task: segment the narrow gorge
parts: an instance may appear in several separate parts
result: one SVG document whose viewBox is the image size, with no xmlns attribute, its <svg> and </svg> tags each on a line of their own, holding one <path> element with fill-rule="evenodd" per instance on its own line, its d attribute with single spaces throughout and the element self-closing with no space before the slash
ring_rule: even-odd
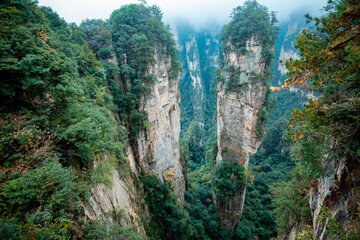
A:
<svg viewBox="0 0 360 240">
<path fill-rule="evenodd" d="M 117 6 L 105 20 L 88 18 L 77 23 L 69 23 L 52 8 L 39 5 L 36 0 L 5 0 L 0 3 L 0 76 L 0 239 L 71 239 L 196 240 L 357 239 L 360 233 L 359 94 L 359 20 L 360 4 L 352 0 L 329 1 L 320 17 L 304 16 L 312 7 L 279 13 L 282 22 L 278 22 L 276 14 L 255 0 L 248 0 L 232 9 L 227 9 L 227 20 L 202 22 L 200 17 L 184 19 L 179 16 L 170 16 L 158 6 L 142 1 Z"/>
</svg>

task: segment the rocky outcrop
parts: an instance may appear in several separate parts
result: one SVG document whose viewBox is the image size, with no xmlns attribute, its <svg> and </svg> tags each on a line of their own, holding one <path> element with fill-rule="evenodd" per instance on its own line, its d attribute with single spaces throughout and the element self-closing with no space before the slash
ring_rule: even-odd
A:
<svg viewBox="0 0 360 240">
<path fill-rule="evenodd" d="M 217 103 L 218 112 L 217 113 L 217 125 L 218 147 L 217 162 L 231 159 L 239 161 L 240 165 L 247 167 L 250 156 L 256 152 L 261 142 L 261 138 L 257 135 L 256 128 L 256 124 L 258 119 L 257 112 L 264 107 L 266 91 L 265 83 L 261 76 L 265 69 L 265 65 L 262 58 L 262 46 L 257 42 L 254 36 L 246 42 L 247 53 L 243 54 L 238 53 L 236 49 L 229 43 L 230 51 L 224 53 L 225 63 L 227 69 L 222 72 L 224 79 L 218 82 L 217 95 L 218 96 Z M 236 85 L 235 89 L 229 87 L 230 76 L 232 73 L 228 70 L 239 71 L 234 80 Z"/>
<path fill-rule="evenodd" d="M 262 56 L 262 47 L 257 40 L 256 36 L 252 36 L 246 43 L 246 53 L 240 53 L 229 41 L 227 44 L 228 51 L 224 51 L 224 64 L 221 75 L 222 79 L 218 81 L 217 94 L 217 132 L 218 144 L 217 163 L 224 161 L 237 161 L 239 165 L 247 168 L 250 156 L 256 152 L 261 142 L 261 138 L 257 132 L 258 117 L 258 113 L 264 106 L 266 94 L 266 88 L 264 80 L 262 76 L 266 69 L 265 63 Z M 220 210 L 221 219 L 230 229 L 234 229 L 236 223 L 240 220 L 245 197 L 246 188 L 244 188 L 234 194 L 230 201 L 227 202 L 225 207 Z"/>
<path fill-rule="evenodd" d="M 280 50 L 279 58 L 277 59 L 276 64 L 278 64 L 277 69 L 282 75 L 286 75 L 288 71 L 284 65 L 280 63 L 277 62 L 281 61 L 285 61 L 291 58 L 293 59 L 297 59 L 300 57 L 299 52 L 295 49 L 296 39 L 296 35 L 300 34 L 303 28 L 304 30 L 306 23 L 304 17 L 303 19 L 303 14 L 297 14 L 299 15 L 293 14 L 295 15 L 291 16 L 289 22 L 283 27 L 285 32 L 283 33 L 284 37 L 280 39 L 279 39 L 281 43 L 281 46 L 279 46 Z"/>
<path fill-rule="evenodd" d="M 327 207 L 330 211 L 332 217 L 341 225 L 343 229 L 347 229 L 353 231 L 356 226 L 358 220 L 356 214 L 360 214 L 358 209 L 360 197 L 360 169 L 357 160 L 347 157 L 343 157 L 339 159 L 331 159 L 328 157 L 323 159 L 322 164 L 323 171 L 334 172 L 329 176 L 324 176 L 314 183 L 310 189 L 308 196 L 310 207 L 312 212 L 313 232 L 316 239 L 327 239 L 325 221 L 321 222 L 319 219 L 319 215 L 324 211 L 324 207 Z"/>
<path fill-rule="evenodd" d="M 161 46 L 156 46 L 155 53 L 156 64 L 149 67 L 148 73 L 153 74 L 157 77 L 157 81 L 153 87 L 151 93 L 143 98 L 143 108 L 148 114 L 149 127 L 145 130 L 141 131 L 138 140 L 139 163 L 142 170 L 149 171 L 157 175 L 159 179 L 171 182 L 173 189 L 178 195 L 181 204 L 183 201 L 183 194 L 185 190 L 185 183 L 180 162 L 180 148 L 179 144 L 180 128 L 180 107 L 179 109 L 180 95 L 179 88 L 177 79 L 171 79 L 169 73 L 171 66 L 171 56 L 164 57 L 161 53 Z"/>
<path fill-rule="evenodd" d="M 323 172 L 327 172 L 326 176 L 311 180 L 307 195 L 306 195 L 311 211 L 311 218 L 309 222 L 293 222 L 291 231 L 287 233 L 280 233 L 277 239 L 291 240 L 295 240 L 297 235 L 303 235 L 303 233 L 307 233 L 315 239 L 323 240 L 330 239 L 336 239 L 347 231 L 349 235 L 346 236 L 346 239 L 358 239 L 349 237 L 351 233 L 358 237 L 360 233 L 359 222 L 360 179 L 360 169 L 357 160 L 347 156 L 340 158 L 331 158 L 327 155 L 322 161 L 322 166 Z M 337 226 L 328 223 L 335 220 L 337 222 Z M 328 235 L 330 227 L 331 229 L 331 236 Z"/>
<path fill-rule="evenodd" d="M 137 189 L 134 183 L 134 179 L 131 175 L 125 176 L 120 176 L 118 170 L 114 169 L 111 172 L 111 186 L 103 184 L 100 184 L 91 189 L 91 194 L 89 200 L 86 202 L 84 207 L 85 211 L 85 216 L 90 220 L 101 220 L 108 224 L 120 224 L 125 227 L 130 227 L 145 236 L 145 230 L 138 213 L 141 213 L 145 215 L 149 215 L 143 198 L 140 197 L 144 195 L 142 191 Z M 102 161 L 109 161 L 109 156 L 104 153 Z M 98 167 L 98 162 L 95 163 L 95 168 Z"/>
<path fill-rule="evenodd" d="M 100 219 L 107 223 L 113 224 L 117 220 L 122 226 L 129 227 L 133 227 L 144 236 L 145 234 L 143 223 L 140 219 L 139 214 L 140 214 L 151 220 L 151 217 L 145 202 L 143 189 L 139 189 L 136 183 L 138 174 L 142 170 L 150 174 L 156 175 L 160 180 L 170 182 L 174 191 L 178 194 L 179 203 L 183 204 L 183 194 L 185 190 L 185 183 L 180 162 L 180 149 L 179 145 L 180 125 L 180 110 L 179 106 L 180 98 L 180 94 L 178 84 L 178 79 L 171 79 L 169 72 L 171 68 L 171 56 L 163 54 L 161 46 L 156 46 L 154 57 L 156 61 L 155 65 L 149 65 L 148 74 L 152 74 L 156 76 L 157 80 L 148 95 L 142 97 L 141 110 L 147 111 L 149 123 L 145 130 L 141 130 L 137 142 L 137 146 L 127 146 L 125 153 L 129 171 L 123 169 L 121 172 L 116 169 L 112 169 L 111 174 L 112 186 L 108 186 L 101 184 L 91 189 L 91 195 L 89 200 L 84 206 L 86 217 L 91 220 Z M 109 157 L 105 153 L 100 161 L 109 162 Z M 118 75 L 114 74 L 115 81 L 123 84 Z M 118 64 L 118 62 L 115 57 L 106 61 Z M 122 217 L 119 221 L 113 215 L 120 214 Z M 129 81 L 125 81 L 125 85 L 130 84 Z M 99 163 L 96 161 L 95 169 Z"/>
</svg>

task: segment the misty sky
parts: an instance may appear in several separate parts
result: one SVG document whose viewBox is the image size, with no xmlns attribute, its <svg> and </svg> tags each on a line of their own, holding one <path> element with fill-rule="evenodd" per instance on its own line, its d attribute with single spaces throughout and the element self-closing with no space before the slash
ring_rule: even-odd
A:
<svg viewBox="0 0 360 240">
<path fill-rule="evenodd" d="M 216 22 L 219 24 L 223 24 L 229 21 L 229 16 L 234 8 L 243 4 L 244 0 L 147 0 L 149 6 L 155 4 L 161 7 L 164 14 L 164 21 L 170 24 L 177 19 L 186 19 L 195 26 L 200 26 L 210 22 Z M 68 22 L 75 22 L 79 25 L 85 18 L 94 19 L 108 19 L 113 10 L 120 8 L 120 6 L 131 3 L 139 3 L 139 0 L 38 0 L 40 6 L 49 6 Z M 280 21 L 286 19 L 291 11 L 303 9 L 312 9 L 312 13 L 319 15 L 320 13 L 318 10 L 325 6 L 327 0 L 257 0 L 261 4 L 267 6 L 269 10 L 278 12 L 277 16 Z"/>
</svg>

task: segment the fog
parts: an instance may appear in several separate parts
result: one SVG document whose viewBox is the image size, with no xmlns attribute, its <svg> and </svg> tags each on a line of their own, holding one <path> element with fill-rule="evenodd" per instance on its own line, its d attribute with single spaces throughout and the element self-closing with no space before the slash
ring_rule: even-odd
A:
<svg viewBox="0 0 360 240">
<path fill-rule="evenodd" d="M 196 27 L 200 27 L 211 22 L 215 22 L 220 25 L 222 25 L 229 21 L 229 17 L 233 8 L 243 4 L 244 0 L 148 0 L 146 4 L 151 5 L 156 4 L 161 8 L 164 14 L 164 22 L 171 24 L 180 19 L 187 21 Z M 49 6 L 68 22 L 73 22 L 80 24 L 82 20 L 87 18 L 92 19 L 108 19 L 112 11 L 119 8 L 123 5 L 131 3 L 139 3 L 139 0 L 39 0 L 39 5 L 44 6 Z M 304 9 L 314 15 L 321 15 L 321 10 L 328 0 L 258 0 L 259 3 L 267 7 L 271 11 L 276 11 L 279 20 L 283 21 L 287 19 L 290 12 Z"/>
</svg>

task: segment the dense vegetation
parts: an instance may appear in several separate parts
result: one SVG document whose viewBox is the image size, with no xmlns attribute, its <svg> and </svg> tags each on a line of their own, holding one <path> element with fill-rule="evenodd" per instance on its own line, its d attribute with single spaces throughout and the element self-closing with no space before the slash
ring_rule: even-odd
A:
<svg viewBox="0 0 360 240">
<path fill-rule="evenodd" d="M 255 37 L 257 41 L 259 41 L 262 47 L 262 52 L 266 66 L 270 65 L 274 57 L 275 51 L 273 47 L 277 39 L 278 27 L 276 26 L 277 20 L 274 12 L 269 13 L 267 7 L 260 5 L 256 0 L 247 0 L 243 6 L 239 6 L 233 10 L 231 17 L 232 21 L 228 24 L 224 26 L 223 32 L 221 38 L 224 43 L 225 48 L 229 47 L 226 43 L 231 42 L 240 53 L 246 53 L 246 43 L 251 37 Z"/>
<path fill-rule="evenodd" d="M 84 226 L 84 210 L 82 206 L 89 196 L 91 187 L 101 183 L 112 186 L 111 168 L 119 169 L 121 174 L 128 174 L 129 170 L 124 161 L 124 150 L 127 138 L 135 139 L 140 129 L 146 127 L 146 112 L 138 111 L 140 97 L 148 92 L 156 80 L 155 76 L 146 74 L 147 68 L 155 62 L 154 51 L 159 50 L 162 55 L 170 56 L 172 68 L 170 74 L 174 80 L 180 69 L 174 41 L 171 34 L 161 21 L 161 11 L 156 7 L 148 7 L 137 5 L 125 6 L 114 12 L 108 22 L 97 20 L 87 20 L 79 27 L 74 24 L 68 24 L 49 8 L 37 6 L 36 1 L 26 0 L 1 1 L 0 8 L 0 46 L 2 54 L 0 60 L 0 70 L 2 78 L 0 85 L 0 98 L 2 102 L 0 121 L 1 126 L 0 163 L 0 201 L 1 211 L 0 220 L 1 238 L 12 239 L 66 239 L 82 236 L 86 239 L 107 239 L 114 236 L 138 239 L 137 234 L 120 226 L 120 221 L 115 221 L 111 228 L 100 221 L 87 221 Z M 123 64 L 111 63 L 110 59 L 114 59 L 114 53 Z M 119 77 L 130 81 L 126 86 Z M 81 232 L 85 225 L 85 232 Z"/>
<path fill-rule="evenodd" d="M 204 145 L 200 143 L 206 139 L 204 131 L 198 122 L 193 120 L 190 125 L 182 140 L 182 159 L 186 164 L 185 173 L 187 184 L 186 183 L 187 190 L 184 195 L 185 199 L 184 209 L 188 212 L 191 222 L 197 226 L 197 228 L 202 229 L 203 232 L 198 239 L 230 239 L 229 231 L 224 227 L 220 221 L 217 208 L 213 201 L 211 191 L 219 182 L 216 183 L 212 181 L 212 176 L 215 166 L 216 152 L 217 146 L 215 134 L 214 134 L 209 137 Z M 224 178 L 216 180 L 224 182 L 228 179 Z"/>
<path fill-rule="evenodd" d="M 211 115 L 208 112 L 207 121 L 204 125 L 211 123 L 213 124 L 209 131 L 201 126 L 201 123 L 187 119 L 183 120 L 190 122 L 189 127 L 182 125 L 184 133 L 182 139 L 182 150 L 184 160 L 187 164 L 188 191 L 184 196 L 193 211 L 189 210 L 191 217 L 200 220 L 206 231 L 207 236 L 212 239 L 219 239 L 219 237 L 227 239 L 250 239 L 253 237 L 257 237 L 261 239 L 268 239 L 276 235 L 276 226 L 270 212 L 271 208 L 270 194 L 265 177 L 261 177 L 272 167 L 263 167 L 259 166 L 251 173 L 232 161 L 225 162 L 216 166 L 216 159 L 217 147 L 215 121 L 216 115 Z M 219 207 L 223 207 L 225 202 L 234 195 L 235 192 L 244 188 L 245 184 L 245 178 L 251 180 L 254 171 L 256 174 L 254 183 L 247 183 L 249 190 L 248 198 L 243 214 L 243 219 L 238 225 L 236 230 L 232 233 L 221 229 L 217 230 L 219 235 L 215 235 L 207 228 L 206 217 L 199 217 L 199 213 L 194 214 L 194 210 L 201 211 L 207 213 L 215 213 L 212 218 L 214 226 L 221 224 L 217 216 Z M 259 14 L 257 21 L 268 21 L 269 31 L 273 31 L 272 42 L 276 39 L 275 35 L 277 30 L 275 26 L 271 24 L 275 24 L 275 17 L 270 24 L 271 15 L 268 13 L 267 9 L 252 1 L 248 1 L 243 7 L 239 7 L 236 16 L 233 16 L 232 22 L 223 29 L 222 40 L 229 38 L 229 26 L 237 26 L 232 28 L 234 31 L 250 19 L 244 18 L 240 19 L 241 11 L 249 13 L 247 17 L 251 17 Z M 266 135 L 270 142 L 265 156 L 260 157 L 256 165 L 260 165 L 263 160 L 269 157 L 269 165 L 278 160 L 270 158 L 273 150 L 271 147 L 276 146 L 286 127 L 286 119 L 281 124 L 281 129 L 273 130 L 277 135 L 273 137 L 273 132 Z M 277 174 L 273 174 L 271 182 L 278 180 L 279 171 Z M 259 184 L 263 189 L 261 192 L 254 190 Z M 216 204 L 218 208 L 213 204 L 215 193 L 218 200 Z M 194 94 L 184 89 L 182 95 Z M 185 107 L 185 111 L 192 109 L 190 105 Z M 276 153 L 281 156 L 281 146 Z M 234 72 L 233 79 L 240 79 Z M 187 84 L 190 86 L 191 80 L 189 76 Z M 200 60 L 205 57 L 200 53 Z M 234 88 L 229 87 L 233 90 L 237 88 L 237 83 Z M 194 115 L 186 113 L 186 117 Z M 190 51 L 188 55 L 196 54 Z M 182 29 L 183 32 L 188 33 L 188 31 Z M 286 108 L 285 102 L 282 108 Z M 192 38 L 187 40 L 192 42 Z M 245 44 L 239 42 L 238 45 Z M 282 166 L 287 167 L 287 163 Z M 200 201 L 195 199 L 200 197 Z M 281 162 L 282 158 L 277 161 Z M 196 115 L 193 119 L 197 119 Z"/>
<path fill-rule="evenodd" d="M 83 213 L 80 203 L 88 197 L 88 186 L 104 180 L 110 173 L 103 167 L 101 173 L 93 168 L 93 162 L 101 152 L 107 151 L 112 157 L 114 166 L 118 167 L 123 158 L 122 154 L 124 143 L 120 134 L 122 127 L 116 123 L 107 110 L 113 107 L 111 96 L 106 90 L 105 71 L 101 63 L 97 61 L 82 38 L 77 27 L 66 23 L 49 8 L 39 8 L 34 1 L 3 1 L 0 5 L 0 43 L 1 53 L 0 68 L 2 79 L 0 86 L 0 97 L 3 104 L 1 108 L 1 177 L 0 194 L 2 237 L 20 239 L 26 238 L 47 239 L 51 237 L 65 239 L 77 234 L 74 230 L 80 226 Z"/>
<path fill-rule="evenodd" d="M 277 219 L 281 231 L 288 232 L 292 226 L 288 224 L 293 221 L 294 223 L 305 222 L 308 211 L 302 211 L 305 202 L 299 199 L 304 197 L 311 186 L 316 186 L 318 180 L 322 177 L 331 174 L 322 164 L 323 158 L 327 156 L 326 161 L 339 161 L 344 158 L 351 168 L 350 175 L 357 171 L 359 164 L 359 103 L 358 99 L 359 89 L 359 47 L 360 41 L 358 29 L 359 23 L 358 14 L 360 5 L 357 1 L 348 0 L 330 1 L 326 8 L 326 14 L 320 18 L 313 18 L 308 15 L 308 19 L 314 23 L 314 27 L 303 31 L 297 38 L 297 47 L 300 52 L 300 59 L 296 60 L 292 59 L 286 62 L 290 77 L 285 82 L 284 89 L 296 85 L 302 85 L 319 93 L 319 98 L 311 101 L 301 110 L 295 109 L 292 114 L 288 131 L 289 136 L 294 144 L 292 150 L 292 158 L 296 164 L 296 170 L 291 180 L 281 186 L 276 186 L 274 190 L 278 193 L 275 198 Z M 357 224 L 358 220 L 357 205 L 359 200 L 358 196 L 354 196 L 349 211 L 351 216 L 350 220 L 354 223 L 353 229 L 349 228 L 347 233 L 334 219 L 328 219 L 327 235 L 333 239 L 355 239 L 359 229 Z M 325 221 L 330 215 L 324 208 L 319 220 Z M 304 231 L 298 237 L 302 239 L 306 237 L 313 237 L 309 229 L 305 235 Z M 355 176 L 352 184 L 356 190 L 360 180 Z M 293 195 L 292 198 L 288 197 L 289 193 Z M 289 204 L 289 199 L 295 200 Z"/>
<path fill-rule="evenodd" d="M 199 239 L 203 234 L 203 229 L 199 229 L 196 225 L 194 229 L 190 228 L 191 224 L 184 210 L 183 212 L 177 204 L 177 200 L 168 183 L 163 183 L 156 177 L 150 177 L 143 174 L 142 178 L 145 178 L 144 187 L 146 194 L 146 200 L 152 214 L 152 220 L 147 229 L 148 235 L 153 239 L 159 238 L 164 239 Z"/>
<path fill-rule="evenodd" d="M 204 95 L 200 105 L 190 101 L 200 101 L 190 89 L 190 73 L 186 71 L 180 84 L 182 96 L 191 100 L 182 102 L 181 160 L 186 178 L 185 202 L 183 208 L 179 206 L 176 194 L 168 183 L 144 172 L 137 178 L 131 174 L 124 157 L 124 148 L 129 144 L 136 147 L 139 130 L 148 128 L 147 113 L 141 110 L 141 98 L 150 92 L 157 79 L 147 71 L 160 57 L 170 62 L 169 78 L 175 82 L 181 69 L 175 42 L 168 26 L 163 24 L 159 7 L 131 4 L 114 11 L 108 20 L 86 20 L 79 25 L 66 23 L 50 8 L 37 6 L 37 2 L 32 0 L 3 0 L 0 4 L 0 99 L 2 103 L 0 113 L 0 239 L 143 239 L 133 229 L 121 227 L 122 212 L 115 209 L 109 213 L 114 221 L 111 225 L 100 220 L 84 221 L 84 203 L 90 198 L 90 188 L 102 183 L 112 187 L 112 169 L 116 169 L 124 176 L 131 175 L 139 192 L 143 193 L 151 218 L 140 216 L 148 237 L 152 239 L 267 239 L 277 236 L 277 232 L 288 233 L 298 222 L 311 226 L 311 214 L 307 198 L 309 188 L 317 184 L 318 179 L 332 173 L 322 167 L 323 156 L 334 161 L 345 158 L 353 178 L 351 185 L 359 191 L 359 177 L 355 174 L 359 164 L 359 42 L 359 3 L 354 0 L 330 1 L 326 9 L 326 16 L 319 18 L 309 18 L 314 27 L 306 30 L 297 38 L 297 47 L 300 52 L 300 59 L 286 62 L 290 77 L 282 88 L 299 85 L 316 93 L 318 99 L 312 100 L 303 108 L 302 103 L 307 99 L 298 92 L 282 91 L 273 94 L 277 104 L 270 115 L 266 130 L 259 128 L 258 132 L 265 137 L 259 152 L 252 157 L 250 169 L 245 169 L 232 160 L 216 164 L 217 147 L 215 122 L 214 67 L 205 55 L 219 51 L 218 41 L 211 42 L 212 46 L 206 45 L 211 34 L 198 32 L 194 34 L 198 50 Z M 231 22 L 224 27 L 221 38 L 223 42 L 229 42 L 241 53 L 246 53 L 245 42 L 254 35 L 263 45 L 263 57 L 267 66 L 272 63 L 277 32 L 275 15 L 255 1 L 251 0 L 233 10 Z M 318 220 L 327 225 L 328 237 L 355 240 L 359 230 L 359 196 L 357 195 L 350 206 L 352 229 L 345 229 L 332 217 L 328 208 L 324 207 Z M 238 191 L 246 186 L 247 190 L 243 216 L 232 233 L 220 221 L 219 208 Z M 237 90 L 240 69 L 229 69 L 230 75 L 228 90 Z M 195 30 L 183 28 L 179 30 L 179 41 L 189 41 L 184 35 L 192 34 Z M 264 108 L 259 114 L 259 126 L 263 126 L 269 113 Z M 298 239 L 312 239 L 311 227 L 298 235 Z M 285 79 L 275 69 L 275 81 Z M 265 80 L 271 77 L 269 70 L 260 79 Z M 286 127 L 291 141 L 283 138 Z M 196 112 L 195 105 L 203 108 L 200 113 Z M 266 108 L 271 107 L 268 93 Z M 288 127 L 289 113 L 294 106 L 290 121 Z M 223 50 L 228 51 L 226 44 Z"/>
</svg>

